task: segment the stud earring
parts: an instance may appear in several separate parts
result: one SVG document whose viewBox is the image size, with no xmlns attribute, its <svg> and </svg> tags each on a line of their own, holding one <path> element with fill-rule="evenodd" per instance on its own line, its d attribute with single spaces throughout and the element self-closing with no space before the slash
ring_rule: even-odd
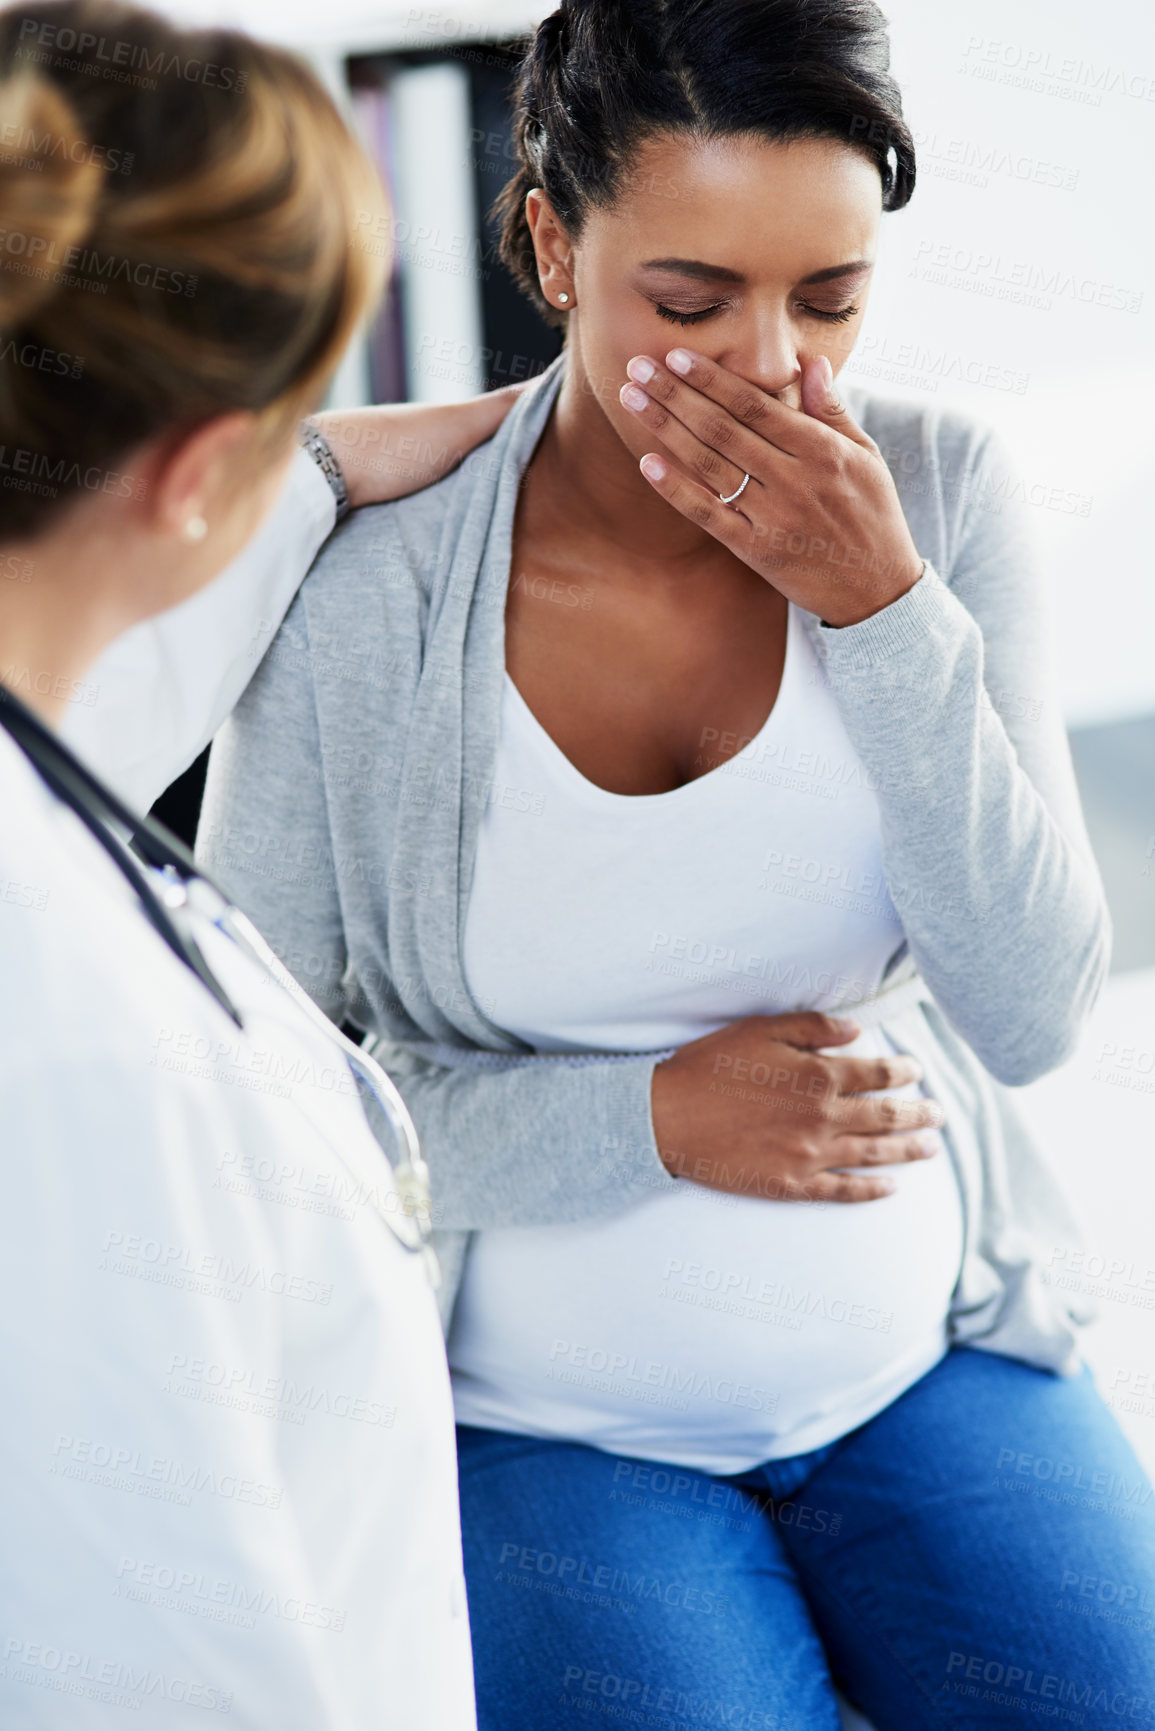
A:
<svg viewBox="0 0 1155 1731">
<path fill-rule="evenodd" d="M 558 295 L 558 299 L 561 304 L 567 304 L 570 298 L 569 294 L 565 292 L 560 292 Z"/>
<path fill-rule="evenodd" d="M 194 544 L 203 540 L 207 534 L 208 528 L 207 522 L 203 516 L 197 514 L 190 517 L 185 523 L 181 532 L 183 538 L 187 543 Z"/>
</svg>

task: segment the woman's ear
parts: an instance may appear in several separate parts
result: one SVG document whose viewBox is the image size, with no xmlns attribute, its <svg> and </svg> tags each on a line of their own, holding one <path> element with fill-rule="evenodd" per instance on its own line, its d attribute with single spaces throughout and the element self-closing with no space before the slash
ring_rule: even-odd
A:
<svg viewBox="0 0 1155 1731">
<path fill-rule="evenodd" d="M 572 247 L 568 234 L 559 220 L 545 191 L 534 187 L 526 195 L 526 218 L 534 247 L 540 287 L 543 295 L 550 304 L 560 310 L 573 310 L 574 292 L 572 269 Z"/>
<path fill-rule="evenodd" d="M 151 515 L 153 528 L 163 535 L 178 535 L 187 540 L 202 539 L 215 514 L 235 499 L 237 473 L 256 438 L 259 422 L 250 411 L 234 411 L 211 419 L 172 440 L 157 457 L 151 487 Z"/>
</svg>

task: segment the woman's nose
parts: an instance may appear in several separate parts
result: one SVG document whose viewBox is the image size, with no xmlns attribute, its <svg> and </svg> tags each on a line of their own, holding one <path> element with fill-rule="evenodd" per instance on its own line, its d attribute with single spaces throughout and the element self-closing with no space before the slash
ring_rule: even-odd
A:
<svg viewBox="0 0 1155 1731">
<path fill-rule="evenodd" d="M 800 381 L 804 357 L 800 351 L 797 333 L 787 318 L 760 318 L 728 348 L 728 352 L 717 357 L 721 364 L 767 393 L 778 397 L 795 407 L 800 407 Z"/>
</svg>

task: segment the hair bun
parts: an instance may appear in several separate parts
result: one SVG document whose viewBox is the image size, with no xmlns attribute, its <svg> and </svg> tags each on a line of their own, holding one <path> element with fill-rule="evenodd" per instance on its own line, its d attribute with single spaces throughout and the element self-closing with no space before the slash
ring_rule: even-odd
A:
<svg viewBox="0 0 1155 1731">
<path fill-rule="evenodd" d="M 61 253 L 83 239 L 93 227 L 104 177 L 66 99 L 57 88 L 32 71 L 21 71 L 0 82 L 0 112 L 5 116 L 0 145 L 0 331 L 22 323 L 57 290 Z"/>
</svg>

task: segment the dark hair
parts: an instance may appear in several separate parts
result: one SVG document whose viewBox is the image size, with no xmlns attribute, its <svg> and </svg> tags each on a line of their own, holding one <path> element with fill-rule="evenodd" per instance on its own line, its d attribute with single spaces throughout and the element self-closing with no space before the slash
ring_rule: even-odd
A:
<svg viewBox="0 0 1155 1731">
<path fill-rule="evenodd" d="M 105 0 L 23 4 L 0 12 L 0 99 L 6 147 L 0 158 L 0 444 L 19 453 L 22 480 L 8 476 L 0 493 L 0 535 L 30 534 L 87 490 L 104 485 L 125 454 L 159 434 L 241 409 L 261 417 L 260 453 L 282 443 L 316 398 L 381 281 L 380 248 L 353 245 L 353 230 L 385 209 L 378 180 L 315 76 L 293 55 L 230 30 L 182 30 L 154 14 Z"/>
<path fill-rule="evenodd" d="M 915 180 L 914 143 L 903 117 L 899 87 L 890 73 L 886 19 L 872 0 L 566 0 L 537 28 L 519 69 L 514 96 L 514 140 L 520 165 L 494 207 L 502 220 L 501 257 L 550 322 L 565 320 L 541 295 L 524 201 L 530 188 L 542 187 L 567 230 L 576 238 L 590 207 L 612 205 L 636 147 L 652 133 L 683 130 L 703 137 L 754 133 L 771 140 L 829 136 L 866 155 L 879 169 L 884 210 L 898 210 L 910 200 Z"/>
</svg>

